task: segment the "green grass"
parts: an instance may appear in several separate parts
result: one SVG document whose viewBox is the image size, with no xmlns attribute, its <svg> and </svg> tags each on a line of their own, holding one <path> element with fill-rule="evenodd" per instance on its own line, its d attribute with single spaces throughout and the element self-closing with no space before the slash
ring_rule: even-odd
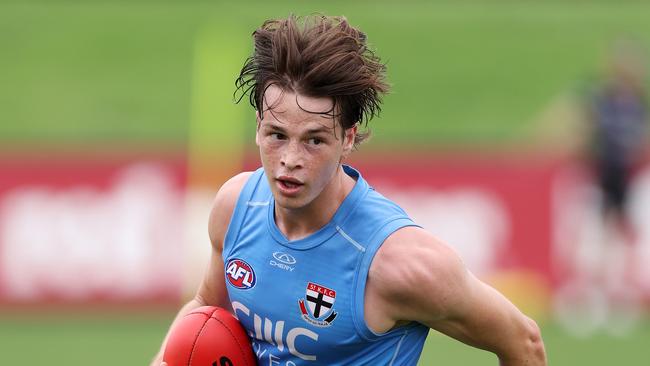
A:
<svg viewBox="0 0 650 366">
<path fill-rule="evenodd" d="M 647 321 L 638 325 L 636 329 L 624 337 L 611 335 L 604 331 L 599 332 L 588 338 L 577 338 L 568 334 L 556 323 L 541 324 L 543 336 L 548 358 L 548 365 L 555 366 L 573 366 L 578 365 L 599 366 L 622 365 L 630 366 L 645 365 L 649 355 L 647 347 L 650 342 L 650 325 Z M 497 365 L 497 358 L 490 353 L 469 347 L 437 333 L 430 333 L 420 364 L 424 366 L 433 365 L 457 366 L 478 365 Z"/>
<path fill-rule="evenodd" d="M 97 366 L 122 365 L 146 365 L 156 350 L 173 316 L 173 311 L 102 312 L 85 310 L 75 315 L 71 311 L 57 312 L 0 313 L 0 352 L 3 365 L 60 365 L 64 366 L 89 365 Z M 647 360 L 650 341 L 650 324 L 646 321 L 638 326 L 636 330 L 624 337 L 613 337 L 604 332 L 598 333 L 591 338 L 581 339 L 571 337 L 553 322 L 542 326 L 550 366 L 572 366 L 576 365 L 603 366 L 622 364 L 631 366 L 644 365 Z M 466 366 L 471 365 L 497 365 L 496 358 L 492 354 L 474 349 L 436 333 L 432 333 L 427 341 L 420 365 Z"/>
<path fill-rule="evenodd" d="M 145 1 L 41 2 L 29 1 L 0 3 L 0 70 L 0 144 L 26 147 L 72 145 L 118 147 L 123 145 L 162 146 L 167 149 L 183 149 L 187 142 L 191 112 L 194 41 L 204 27 L 219 27 L 223 33 L 250 45 L 250 32 L 266 18 L 320 12 L 345 15 L 369 35 L 369 40 L 389 66 L 389 78 L 394 90 L 385 100 L 384 114 L 375 123 L 375 148 L 398 145 L 422 146 L 460 144 L 499 144 L 517 141 L 529 135 L 532 123 L 553 97 L 572 88 L 597 71 L 610 42 L 620 36 L 631 36 L 650 44 L 650 3 L 629 1 L 582 2 L 458 1 L 433 2 L 423 1 L 337 1 L 321 2 L 229 2 L 207 1 L 161 2 Z M 222 58 L 243 62 L 241 53 L 224 46 Z M 246 124 L 252 130 L 253 114 L 244 103 L 250 119 L 230 122 Z M 221 85 L 230 92 L 233 84 Z"/>
</svg>

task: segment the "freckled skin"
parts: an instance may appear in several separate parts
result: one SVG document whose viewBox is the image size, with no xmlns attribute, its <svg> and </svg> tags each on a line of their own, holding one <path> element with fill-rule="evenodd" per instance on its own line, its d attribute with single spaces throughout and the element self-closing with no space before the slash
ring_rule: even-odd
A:
<svg viewBox="0 0 650 366">
<path fill-rule="evenodd" d="M 330 98 L 311 98 L 283 90 L 273 84 L 265 94 L 265 108 L 262 119 L 258 114 L 258 126 L 256 136 L 256 142 L 259 147 L 261 160 L 276 203 L 275 209 L 276 221 L 281 230 L 290 238 L 305 236 L 326 224 L 354 185 L 354 181 L 341 170 L 340 162 L 352 149 L 356 127 L 348 129 L 343 137 L 337 121 L 329 116 L 305 111 L 319 112 L 331 110 L 333 102 Z M 296 195 L 283 194 L 279 180 L 282 176 L 296 179 L 302 183 Z"/>
</svg>

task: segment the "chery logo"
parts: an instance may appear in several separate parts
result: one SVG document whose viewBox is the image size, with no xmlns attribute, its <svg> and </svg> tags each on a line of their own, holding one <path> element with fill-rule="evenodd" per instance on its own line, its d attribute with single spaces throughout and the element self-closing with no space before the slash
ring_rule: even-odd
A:
<svg viewBox="0 0 650 366">
<path fill-rule="evenodd" d="M 288 254 L 280 252 L 273 252 L 273 257 L 280 262 L 289 265 L 295 264 L 297 262 L 295 258 L 292 256 Z"/>
</svg>

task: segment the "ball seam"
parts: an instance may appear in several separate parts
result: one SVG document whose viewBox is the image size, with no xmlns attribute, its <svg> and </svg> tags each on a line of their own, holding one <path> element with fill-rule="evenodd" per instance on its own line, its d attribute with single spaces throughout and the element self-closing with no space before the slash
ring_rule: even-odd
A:
<svg viewBox="0 0 650 366">
<path fill-rule="evenodd" d="M 210 318 L 211 317 L 208 317 L 199 330 L 194 339 L 191 350 L 189 359 L 187 365 L 190 366 L 192 361 L 193 356 L 195 351 L 195 347 L 201 334 L 205 328 Z M 208 315 L 204 313 L 200 314 L 206 315 Z"/>
<path fill-rule="evenodd" d="M 247 359 L 246 354 L 244 351 L 244 349 L 239 341 L 239 339 L 235 336 L 233 332 L 228 325 L 224 323 L 224 322 L 217 318 L 212 317 L 212 319 L 214 319 L 221 323 L 228 331 L 236 342 L 239 348 L 240 354 L 241 354 L 243 359 Z"/>
</svg>

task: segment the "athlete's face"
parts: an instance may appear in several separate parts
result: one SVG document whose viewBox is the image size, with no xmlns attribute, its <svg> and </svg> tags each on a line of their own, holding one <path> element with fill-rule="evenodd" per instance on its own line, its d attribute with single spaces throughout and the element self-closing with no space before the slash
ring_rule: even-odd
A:
<svg viewBox="0 0 650 366">
<path fill-rule="evenodd" d="M 279 206 L 290 209 L 301 208 L 310 204 L 331 186 L 342 158 L 352 150 L 356 127 L 346 130 L 343 137 L 341 127 L 331 115 L 319 114 L 313 112 L 326 112 L 332 109 L 333 101 L 329 98 L 313 98 L 283 90 L 272 84 L 265 93 L 263 119 L 258 118 L 258 126 L 256 136 L 256 142 L 260 149 L 260 156 L 276 202 Z"/>
</svg>

